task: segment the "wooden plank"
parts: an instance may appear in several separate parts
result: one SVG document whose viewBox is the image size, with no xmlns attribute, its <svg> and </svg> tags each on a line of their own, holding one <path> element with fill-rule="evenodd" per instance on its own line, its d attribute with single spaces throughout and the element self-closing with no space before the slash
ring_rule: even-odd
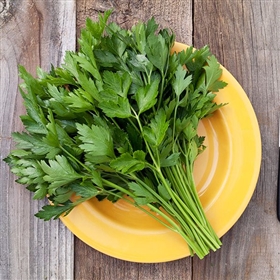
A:
<svg viewBox="0 0 280 280">
<path fill-rule="evenodd" d="M 77 22 L 78 30 L 84 26 L 85 18 L 88 17 L 95 19 L 97 18 L 98 12 L 102 12 L 108 9 L 114 9 L 111 19 L 124 27 L 129 28 L 140 20 L 145 21 L 154 16 L 160 27 L 164 27 L 170 28 L 175 32 L 177 40 L 189 44 L 192 42 L 192 17 L 191 19 L 192 8 L 191 1 L 182 1 L 178 0 L 172 1 L 162 1 L 158 0 L 152 1 L 145 0 L 141 1 L 136 0 L 106 1 L 97 0 L 93 1 L 87 0 L 77 2 Z M 187 258 L 178 261 L 155 264 L 140 264 L 118 260 L 100 253 L 86 245 L 78 239 L 75 239 L 75 279 L 91 279 L 102 280 L 135 279 L 147 280 L 160 279 L 173 280 L 182 279 L 186 280 L 191 279 L 192 270 L 191 259 Z"/>
<path fill-rule="evenodd" d="M 11 174 L 7 166 L 2 160 L 9 152 L 13 145 L 11 138 L 11 131 L 21 130 L 22 126 L 18 116 L 24 113 L 21 97 L 17 89 L 19 82 L 17 67 L 18 63 L 24 65 L 31 73 L 35 74 L 37 66 L 41 66 L 44 70 L 50 70 L 50 63 L 56 65 L 60 63 L 65 49 L 75 49 L 75 15 L 76 9 L 74 0 L 64 1 L 31 1 L 7 0 L 0 3 L 1 44 L 0 48 L 1 84 L 0 137 L 1 149 L 0 174 L 1 178 L 0 229 L 0 279 L 26 279 L 73 279 L 73 236 L 59 221 L 43 222 L 33 216 L 43 204 L 34 202 L 29 193 L 24 187 L 14 183 L 15 178 Z"/>
<path fill-rule="evenodd" d="M 169 28 L 175 32 L 177 41 L 188 44 L 192 44 L 192 5 L 191 1 L 171 0 L 162 1 L 158 0 L 151 1 L 145 0 L 141 1 L 137 0 L 118 0 L 120 1 L 98 0 L 93 1 L 87 0 L 82 1 L 77 1 L 77 24 L 78 34 L 80 28 L 84 26 L 85 20 L 88 16 L 93 19 L 97 19 L 98 13 L 112 8 L 114 12 L 111 16 L 111 20 L 126 28 L 129 28 L 140 21 L 146 21 L 153 16 L 159 24 L 160 28 Z"/>
<path fill-rule="evenodd" d="M 277 179 L 278 137 L 279 97 L 279 82 L 280 52 L 279 48 L 280 30 L 280 16 L 278 7 L 279 1 L 268 1 L 254 0 L 240 1 L 220 0 L 214 1 L 208 0 L 206 1 L 195 1 L 194 10 L 194 44 L 198 47 L 209 44 L 213 52 L 230 72 L 234 75 L 244 88 L 252 103 L 258 119 L 262 135 L 262 144 L 263 150 L 261 171 L 256 190 L 248 207 L 238 222 L 223 238 L 223 246 L 221 250 L 209 256 L 202 261 L 195 260 L 193 265 L 194 271 L 194 279 L 214 279 L 218 280 L 233 279 L 255 280 L 266 279 L 279 279 L 280 263 L 279 257 L 280 247 L 280 238 L 279 223 L 276 218 L 276 189 Z"/>
</svg>

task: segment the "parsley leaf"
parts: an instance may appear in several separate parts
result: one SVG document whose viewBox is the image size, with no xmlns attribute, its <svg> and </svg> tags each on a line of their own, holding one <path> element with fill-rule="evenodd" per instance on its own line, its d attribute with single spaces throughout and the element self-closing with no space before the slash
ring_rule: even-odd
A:
<svg viewBox="0 0 280 280">
<path fill-rule="evenodd" d="M 148 110 L 153 107 L 156 103 L 157 102 L 158 90 L 159 83 L 160 81 L 158 77 L 157 77 L 151 82 L 153 83 L 149 84 L 144 87 L 140 87 L 137 92 L 135 97 L 136 99 L 139 110 L 139 114 L 140 114 Z"/>
<path fill-rule="evenodd" d="M 223 70 L 207 45 L 200 49 L 195 49 L 191 46 L 178 53 L 171 53 L 176 36 L 167 29 L 159 29 L 154 17 L 146 22 L 140 22 L 128 30 L 113 22 L 108 23 L 111 11 L 107 11 L 96 20 L 86 19 L 86 26 L 81 32 L 79 51 L 67 51 L 61 68 L 52 66 L 48 73 L 39 68 L 37 72 L 38 78 L 33 77 L 22 65 L 18 68 L 23 81 L 20 90 L 27 112 L 21 119 L 26 131 L 13 133 L 13 138 L 17 144 L 16 148 L 5 160 L 17 177 L 17 182 L 26 186 L 28 190 L 34 193 L 33 199 L 43 199 L 47 196 L 51 204 L 43 207 L 35 216 L 45 220 L 69 214 L 77 205 L 95 197 L 99 200 L 106 199 L 113 203 L 125 196 L 131 197 L 127 201 L 145 212 L 156 220 L 182 236 L 189 246 L 191 254 L 196 253 L 201 259 L 212 250 L 217 250 L 221 243 L 207 219 L 197 193 L 194 178 L 194 163 L 198 155 L 205 149 L 203 136 L 198 136 L 198 127 L 200 120 L 211 115 L 224 104 L 215 103 L 216 92 L 225 87 L 225 83 L 220 79 Z"/>
<path fill-rule="evenodd" d="M 174 90 L 177 97 L 179 97 L 183 91 L 187 89 L 191 82 L 192 78 L 192 76 L 190 75 L 186 77 L 185 77 L 187 72 L 183 68 L 180 64 L 175 72 L 175 76 L 172 85 Z"/>
<path fill-rule="evenodd" d="M 56 219 L 58 219 L 61 215 L 65 215 L 71 211 L 74 207 L 74 206 L 76 206 L 69 202 L 70 203 L 61 206 L 59 205 L 55 206 L 51 205 L 46 205 L 41 208 L 43 209 L 39 211 L 35 216 L 46 221 L 47 221 L 53 218 Z"/>
<path fill-rule="evenodd" d="M 47 162 L 42 160 L 39 163 L 40 166 L 45 173 L 46 175 L 43 177 L 46 182 L 50 183 L 49 187 L 52 191 L 48 192 L 51 194 L 55 193 L 55 192 L 57 188 L 70 183 L 78 179 L 82 178 L 82 175 L 77 173 L 71 165 L 65 156 L 59 155 L 57 155 L 54 160 L 50 160 Z"/>
<path fill-rule="evenodd" d="M 154 146 L 158 147 L 162 142 L 166 134 L 166 132 L 169 126 L 169 122 L 166 119 L 166 117 L 164 109 L 160 109 L 155 115 L 155 117 L 150 121 L 149 126 L 147 126 L 143 127 L 143 135 L 146 140 L 153 146 Z"/>
<path fill-rule="evenodd" d="M 96 196 L 102 192 L 102 191 L 97 188 L 92 182 L 87 180 L 81 183 L 77 184 L 78 183 L 74 184 L 71 185 L 71 189 L 74 191 L 77 196 L 81 196 L 83 198 L 91 198 Z"/>
<path fill-rule="evenodd" d="M 142 186 L 134 182 L 132 182 L 128 184 L 131 191 L 134 193 L 135 197 L 133 197 L 133 198 L 138 205 L 147 205 L 148 203 L 157 202 L 157 200 L 151 193 L 151 192 L 146 189 Z"/>
<path fill-rule="evenodd" d="M 160 73 L 164 73 L 165 71 L 166 65 L 168 61 L 169 52 L 170 50 L 168 45 L 167 45 L 165 40 L 161 34 L 157 35 L 153 34 L 150 34 L 147 39 L 146 51 L 147 55 L 148 58 L 157 69 L 159 69 Z"/>
<path fill-rule="evenodd" d="M 116 170 L 121 172 L 125 174 L 131 173 L 137 171 L 143 170 L 145 167 L 145 153 L 142 151 L 135 151 L 132 156 L 128 153 L 125 153 L 121 154 L 121 156 L 111 161 L 110 166 Z"/>
<path fill-rule="evenodd" d="M 79 138 L 81 141 L 83 143 L 78 146 L 87 153 L 87 161 L 94 163 L 98 163 L 109 162 L 113 158 L 115 158 L 114 148 L 112 136 L 110 131 L 108 127 L 104 127 L 93 125 L 90 127 L 86 125 L 77 124 L 78 133 L 80 136 Z"/>
<path fill-rule="evenodd" d="M 207 90 L 216 92 L 217 91 L 220 89 L 225 87 L 226 85 L 226 83 L 222 81 L 219 80 L 219 76 L 220 77 L 222 73 L 222 68 L 221 70 L 220 65 L 215 57 L 216 56 L 211 55 L 207 60 L 207 64 L 209 65 L 204 66 L 205 72 L 205 79 L 206 81 L 205 86 Z"/>
</svg>

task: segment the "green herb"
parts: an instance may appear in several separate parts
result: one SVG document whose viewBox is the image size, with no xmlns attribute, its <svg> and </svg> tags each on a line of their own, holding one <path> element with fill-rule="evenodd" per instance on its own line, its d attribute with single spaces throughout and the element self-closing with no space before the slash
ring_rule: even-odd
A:
<svg viewBox="0 0 280 280">
<path fill-rule="evenodd" d="M 38 77 L 34 78 L 20 65 L 19 72 L 24 82 L 20 88 L 27 114 L 21 117 L 26 132 L 12 134 L 18 146 L 6 159 L 11 167 L 11 171 L 18 176 L 18 183 L 27 185 L 28 190 L 34 192 L 34 199 L 43 199 L 46 195 L 52 204 L 43 207 L 35 216 L 47 220 L 68 214 L 76 205 L 94 197 L 101 200 L 106 198 L 114 202 L 120 199 L 125 199 L 183 237 L 189 245 L 191 254 L 197 254 L 201 259 L 212 250 L 217 250 L 222 244 L 206 218 L 196 190 L 193 175 L 193 168 L 196 157 L 204 150 L 203 137 L 199 137 L 197 133 L 198 124 L 201 119 L 210 115 L 224 104 L 215 104 L 215 92 L 224 87 L 225 83 L 219 80 L 222 72 L 219 64 L 207 46 L 196 50 L 191 47 L 179 53 L 171 53 L 175 38 L 173 34 L 166 29 L 159 30 L 153 18 L 146 23 L 139 23 L 129 30 L 122 29 L 114 23 L 106 24 L 111 12 L 107 11 L 96 23 L 88 19 L 85 28 L 81 33 L 79 52 L 67 52 L 62 67 L 54 68 L 48 73 L 38 68 Z M 78 198 L 72 202 L 73 194 Z M 144 205 L 148 206 L 151 211 L 147 211 Z M 164 219 L 157 219 L 158 214 Z"/>
</svg>

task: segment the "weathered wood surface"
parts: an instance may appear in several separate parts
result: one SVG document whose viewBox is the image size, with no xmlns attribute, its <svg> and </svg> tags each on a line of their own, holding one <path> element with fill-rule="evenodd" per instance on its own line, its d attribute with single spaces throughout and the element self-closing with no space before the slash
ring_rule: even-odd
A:
<svg viewBox="0 0 280 280">
<path fill-rule="evenodd" d="M 14 178 L 1 160 L 0 233 L 0 279 L 72 279 L 73 274 L 76 280 L 147 279 L 160 279 L 173 280 L 177 279 L 218 280 L 246 280 L 279 279 L 280 271 L 280 223 L 276 220 L 275 205 L 277 177 L 279 100 L 280 38 L 280 13 L 277 0 L 235 0 L 199 0 L 189 1 L 175 0 L 155 1 L 121 0 L 117 1 L 99 0 L 18 1 L 0 1 L 1 50 L 0 54 L 1 68 L 1 94 L 0 127 L 1 159 L 7 154 L 12 145 L 10 135 L 11 131 L 21 128 L 18 118 L 23 109 L 17 90 L 18 79 L 16 75 L 18 63 L 24 64 L 34 74 L 36 65 L 49 67 L 49 61 L 56 65 L 60 62 L 64 50 L 75 48 L 75 29 L 78 35 L 87 15 L 95 19 L 98 12 L 111 8 L 115 10 L 112 19 L 125 26 L 129 27 L 139 20 L 145 20 L 154 15 L 162 27 L 169 27 L 174 30 L 177 40 L 198 47 L 209 44 L 212 51 L 220 61 L 239 81 L 247 93 L 254 107 L 259 123 L 262 135 L 263 147 L 262 166 L 259 181 L 252 199 L 243 215 L 228 233 L 222 238 L 223 246 L 218 252 L 212 253 L 202 261 L 194 257 L 161 264 L 142 264 L 126 262 L 109 257 L 89 247 L 77 239 L 72 247 L 72 235 L 58 222 L 44 223 L 32 217 L 38 206 L 23 188 L 13 183 Z"/>
<path fill-rule="evenodd" d="M 73 279 L 73 235 L 58 221 L 47 223 L 33 217 L 43 203 L 34 202 L 24 187 L 14 183 L 15 177 L 11 175 L 6 164 L 2 160 L 8 153 L 12 146 L 11 132 L 22 129 L 19 117 L 24 111 L 21 97 L 17 89 L 19 82 L 17 67 L 20 63 L 35 75 L 36 67 L 40 66 L 45 69 L 49 69 L 51 63 L 57 66 L 61 61 L 62 55 L 66 49 L 75 49 L 75 26 L 76 10 L 75 1 L 31 1 L 8 0 L 0 2 L 0 13 L 1 43 L 0 55 L 1 71 L 0 77 L 1 81 L 0 91 L 1 95 L 0 126 L 1 159 L 0 164 L 0 182 L 1 186 L 0 203 L 0 280 L 8 280 Z"/>
<path fill-rule="evenodd" d="M 260 127 L 262 139 L 262 163 L 259 181 L 252 199 L 242 217 L 224 237 L 222 250 L 209 256 L 201 262 L 194 258 L 193 267 L 194 271 L 193 278 L 197 280 L 204 279 L 238 279 L 253 280 L 265 279 L 278 280 L 280 273 L 280 224 L 276 217 L 276 199 L 278 147 L 278 130 L 280 102 L 279 84 L 280 80 L 278 72 L 280 65 L 280 18 L 279 1 L 264 1 L 260 0 L 242 1 L 219 0 L 215 1 L 208 0 L 206 1 L 195 1 L 194 30 L 194 44 L 199 47 L 205 44 L 210 44 L 218 58 L 239 81 L 248 95 L 256 112 Z M 202 15 L 204 11 L 210 12 L 208 16 Z"/>
</svg>

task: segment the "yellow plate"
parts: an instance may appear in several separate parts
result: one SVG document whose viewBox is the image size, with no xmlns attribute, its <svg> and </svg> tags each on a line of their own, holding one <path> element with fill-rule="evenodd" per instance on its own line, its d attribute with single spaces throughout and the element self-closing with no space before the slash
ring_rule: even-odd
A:
<svg viewBox="0 0 280 280">
<path fill-rule="evenodd" d="M 220 109 L 211 117 L 202 121 L 199 128 L 199 134 L 206 136 L 205 144 L 207 148 L 198 158 L 195 164 L 195 178 L 199 195 L 208 218 L 219 237 L 225 234 L 234 224 L 242 214 L 250 200 L 255 188 L 259 173 L 261 158 L 261 144 L 259 128 L 256 117 L 250 102 L 240 85 L 224 67 L 221 79 L 227 82 L 228 86 L 217 94 L 216 103 L 228 103 L 228 105 Z M 64 224 L 80 239 L 97 250 L 106 254 L 120 259 L 137 262 L 161 262 L 174 260 L 189 256 L 188 247 L 179 235 L 169 230 L 141 211 L 120 200 L 114 204 L 108 201 L 99 202 L 94 199 L 77 206 L 68 216 L 60 218 Z M 186 45 L 176 43 L 174 50 L 179 51 L 186 48 Z"/>
</svg>

